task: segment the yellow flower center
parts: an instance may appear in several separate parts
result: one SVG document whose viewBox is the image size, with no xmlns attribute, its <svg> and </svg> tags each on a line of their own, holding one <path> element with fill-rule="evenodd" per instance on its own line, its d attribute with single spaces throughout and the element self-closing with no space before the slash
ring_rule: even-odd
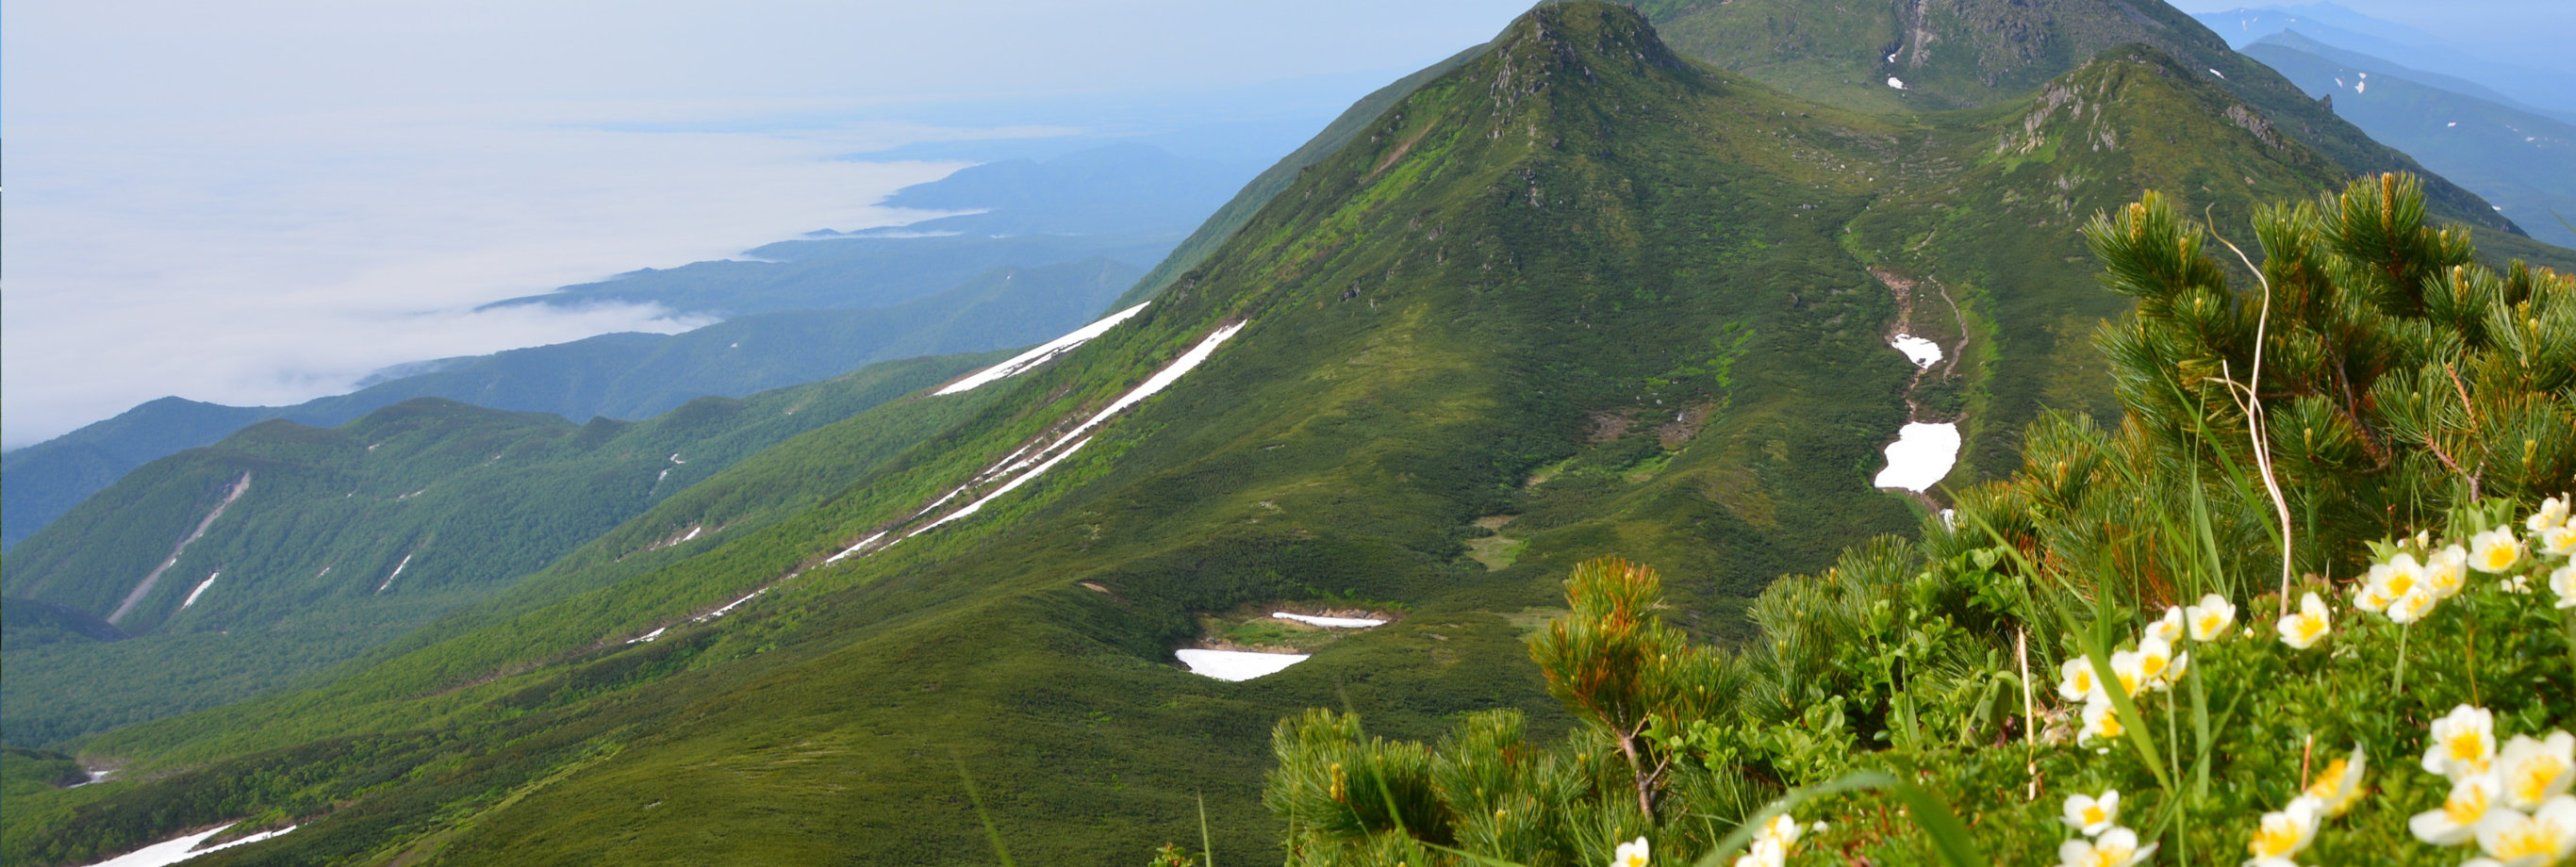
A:
<svg viewBox="0 0 2576 867">
<path fill-rule="evenodd" d="M 2412 573 L 2407 571 L 2393 571 L 2386 583 L 2386 593 L 2392 597 L 2402 597 L 2407 591 L 2413 587 L 2416 579 Z"/>
<path fill-rule="evenodd" d="M 2266 821 L 2256 832 L 2248 848 L 2256 858 L 2269 858 L 2284 857 L 2290 854 L 2298 844 L 2298 830 L 2293 823 L 2286 821 Z"/>
<path fill-rule="evenodd" d="M 2567 766 L 2555 756 L 2541 755 L 2529 757 L 2514 769 L 2508 784 L 2518 800 L 2537 803 L 2546 793 L 2547 787 Z"/>
<path fill-rule="evenodd" d="M 2455 826 L 2471 826 L 2484 816 L 2488 808 L 2488 796 L 2482 788 L 2472 785 L 2459 787 L 2446 801 L 2442 810 Z"/>
<path fill-rule="evenodd" d="M 2477 731 L 2464 729 L 2450 734 L 2445 743 L 2452 760 L 2464 763 L 2480 764 L 2485 752 L 2485 741 Z"/>
<path fill-rule="evenodd" d="M 2092 851 L 2091 864 L 2097 867 L 2123 867 L 2128 861 L 2134 850 L 2112 846 L 2099 846 Z"/>
<path fill-rule="evenodd" d="M 2224 621 L 2213 613 L 2203 613 L 2195 625 L 2195 631 L 2202 635 L 2213 635 L 2224 626 Z"/>
<path fill-rule="evenodd" d="M 2346 772 L 2348 759 L 2335 759 L 2325 768 L 2306 790 L 2307 794 L 2331 803 L 2338 792 L 2342 778 Z"/>
<path fill-rule="evenodd" d="M 2098 804 L 2092 804 L 2083 808 L 2082 817 L 2086 825 L 2100 824 L 2109 818 Z"/>
<path fill-rule="evenodd" d="M 2495 845 L 2487 851 L 2496 860 L 2510 862 L 2520 858 L 2535 856 L 2549 857 L 2557 855 L 2555 836 L 2543 822 L 2528 819 L 2512 824 L 2496 835 Z"/>
<path fill-rule="evenodd" d="M 2303 613 L 2297 615 L 2298 619 L 2294 627 L 2296 632 L 2303 641 L 2312 640 L 2323 633 L 2326 627 L 2323 618 Z"/>
</svg>

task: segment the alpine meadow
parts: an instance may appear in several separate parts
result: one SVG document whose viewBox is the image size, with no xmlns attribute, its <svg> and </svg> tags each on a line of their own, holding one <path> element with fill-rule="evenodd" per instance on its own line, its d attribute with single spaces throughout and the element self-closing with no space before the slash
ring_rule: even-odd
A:
<svg viewBox="0 0 2576 867">
<path fill-rule="evenodd" d="M 2548 245 L 2158 0 L 1564 1 L 1529 8 L 1492 38 L 1365 97 L 1188 233 L 1062 242 L 1082 255 L 924 282 L 932 300 L 825 315 L 763 307 L 593 376 L 518 357 L 526 381 L 623 388 L 640 421 L 589 420 L 420 396 L 313 426 L 276 416 L 126 470 L 8 550 L 0 863 L 80 866 L 199 834 L 201 865 L 1000 864 L 1582 865 L 2564 863 L 2576 850 L 2576 278 L 2576 252 Z M 866 348 L 793 352 L 794 373 L 733 368 L 732 334 Z M 668 275 L 577 288 L 720 299 Z M 1092 324 L 1036 347 L 955 353 L 1070 322 Z M 1112 241 L 1163 256 L 1159 265 L 1099 258 Z"/>
</svg>

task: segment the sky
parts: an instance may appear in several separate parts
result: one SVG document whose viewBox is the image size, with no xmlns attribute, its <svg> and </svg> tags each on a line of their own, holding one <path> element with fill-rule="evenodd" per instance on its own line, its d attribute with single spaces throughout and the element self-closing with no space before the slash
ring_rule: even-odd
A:
<svg viewBox="0 0 2576 867">
<path fill-rule="evenodd" d="M 0 246 L 0 447 L 25 446 L 165 394 L 232 404 L 286 404 L 340 391 L 382 366 L 568 340 L 616 330 L 677 331 L 699 324 L 649 307 L 563 311 L 526 306 L 476 313 L 473 306 L 638 269 L 717 258 L 816 229 L 856 229 L 925 217 L 874 207 L 885 194 L 965 165 L 953 160 L 847 158 L 918 143 L 1155 133 L 1153 111 L 1125 111 L 1108 131 L 1032 106 L 1155 95 L 1163 106 L 1192 104 L 1191 96 L 1287 80 L 1321 118 L 1364 92 L 1497 33 L 1529 0 L 1316 0 L 1262 4 L 1173 0 L 709 3 L 455 0 L 174 2 L 167 0 L 13 0 L 0 7 L 0 142 L 5 142 L 7 243 Z M 1223 111 L 1260 115 L 1258 101 L 1199 99 Z"/>
<path fill-rule="evenodd" d="M 883 195 L 964 165 L 921 143 L 1155 135 L 1155 125 L 1268 118 L 1231 158 L 1268 162 L 1361 93 L 1498 33 L 1530 0 L 936 0 L 745 0 L 724 4 L 662 0 L 234 0 L 12 0 L 0 6 L 0 132 L 8 191 L 0 203 L 0 448 L 28 445 L 165 394 L 232 404 L 286 404 L 341 391 L 380 367 L 631 330 L 674 332 L 699 324 L 648 306 L 571 312 L 527 305 L 478 314 L 475 305 L 635 270 L 716 258 L 820 228 L 847 230 L 919 218 L 873 206 Z M 2558 0 L 2347 0 L 2350 8 L 2458 40 L 2511 32 L 2554 52 L 2576 28 L 2576 4 Z M 2269 4 L 2185 2 L 2190 12 Z M 886 151 L 950 159 L 847 158 Z"/>
</svg>

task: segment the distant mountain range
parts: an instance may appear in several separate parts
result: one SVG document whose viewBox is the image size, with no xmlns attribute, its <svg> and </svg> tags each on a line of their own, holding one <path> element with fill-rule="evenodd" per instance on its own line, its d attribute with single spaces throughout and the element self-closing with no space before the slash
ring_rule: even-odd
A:
<svg viewBox="0 0 2576 867">
<path fill-rule="evenodd" d="M 2434 170 L 2479 193 L 2538 239 L 2576 248 L 2576 232 L 2560 219 L 2576 220 L 2576 124 L 2502 101 L 2479 98 L 2421 80 L 2417 71 L 2366 55 L 2325 45 L 2294 30 L 2274 34 L 2245 48 L 2245 53 L 2280 71 L 2307 91 L 2331 99 L 2336 112 L 2369 132 L 2374 138 L 2405 150 Z"/>
<path fill-rule="evenodd" d="M 2237 9 L 2192 15 L 2239 50 L 2284 31 L 2295 31 L 2313 40 L 2416 71 L 2413 76 L 2419 83 L 2488 100 L 2517 109 L 2550 115 L 2562 121 L 2576 122 L 2576 71 L 2540 69 L 2498 61 L 2478 53 L 2475 46 L 2458 46 L 2412 28 L 2371 17 L 2331 3 Z"/>
</svg>

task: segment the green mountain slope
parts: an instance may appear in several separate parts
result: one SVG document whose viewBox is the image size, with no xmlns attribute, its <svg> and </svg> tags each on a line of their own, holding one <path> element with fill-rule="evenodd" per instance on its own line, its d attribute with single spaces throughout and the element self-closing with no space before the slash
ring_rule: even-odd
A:
<svg viewBox="0 0 2576 867">
<path fill-rule="evenodd" d="M 2527 110 L 2459 93 L 2414 79 L 2412 70 L 2331 49 L 2290 31 L 2245 48 L 2245 54 L 2274 67 L 2311 94 L 2332 98 L 2336 113 L 2494 203 L 2498 210 L 2529 229 L 2534 238 L 2563 246 L 2576 246 L 2576 235 L 2554 215 L 2576 215 L 2576 125 Z"/>
<path fill-rule="evenodd" d="M 2279 74 L 2230 49 L 2226 41 L 2191 17 L 2158 0 L 1905 0 L 1897 3 L 1841 4 L 1802 0 L 1650 0 L 1639 5 L 1679 50 L 1809 99 L 1865 110 L 1910 111 L 1981 106 L 2017 98 L 2118 44 L 2148 44 L 2175 58 L 2184 74 L 2217 84 L 2268 118 L 2281 133 L 2326 156 L 2350 175 L 2402 171 L 2427 175 L 2427 194 L 2439 216 L 2473 226 L 2519 232 L 2475 195 L 2427 171 L 2409 156 L 2376 141 L 2316 103 Z"/>
<path fill-rule="evenodd" d="M 1961 111 L 1873 116 L 1815 104 L 1676 56 L 1634 12 L 1604 3 L 1536 8 L 1487 47 L 1406 91 L 1293 179 L 1136 316 L 1045 368 L 969 391 L 906 402 L 910 414 L 958 413 L 935 434 L 882 463 L 852 463 L 818 441 L 790 442 L 735 467 L 813 467 L 800 490 L 762 502 L 775 522 L 693 547 L 633 555 L 686 523 L 650 512 L 498 598 L 387 646 L 310 688 L 104 734 L 81 745 L 86 761 L 126 763 L 138 780 L 42 795 L 0 833 L 0 852 L 35 863 L 71 863 L 189 825 L 244 818 L 302 829 L 207 864 L 988 863 L 984 817 L 1025 863 L 1107 863 L 1195 833 L 1199 795 L 1225 858 L 1264 858 L 1278 831 L 1256 801 L 1273 722 L 1305 706 L 1355 707 L 1384 735 L 1430 738 L 1466 709 L 1525 707 L 1544 738 L 1566 728 L 1518 640 L 1573 563 L 1612 551 L 1665 565 L 1672 620 L 1706 639 L 1746 638 L 1745 604 L 1777 574 L 1823 571 L 1845 543 L 1913 528 L 1935 504 L 1870 486 L 1900 424 L 1964 418 L 1971 453 L 1954 480 L 2008 471 L 2019 422 L 2041 402 L 2110 412 L 2104 374 L 2083 364 L 2082 336 L 2119 304 L 2095 285 L 2075 224 L 2151 184 L 2229 220 L 2263 199 L 2327 189 L 2343 170 L 2152 47 L 2115 50 L 2018 99 Z M 1312 644 L 1313 658 L 1256 681 L 1212 681 L 1173 665 L 1174 648 L 1270 641 Z M 1349 635 L 1264 638 L 1265 613 L 1288 608 L 1373 610 L 1396 622 Z M 1936 340 L 1949 358 L 1920 371 L 1886 343 L 1896 330 Z"/>
<path fill-rule="evenodd" d="M 255 425 L 218 443 L 146 464 L 11 553 L 5 579 L 10 608 L 8 670 L 0 711 L 11 743 L 34 745 L 249 697 L 387 641 L 456 606 L 485 597 L 751 454 L 993 359 L 962 356 L 886 363 L 833 380 L 737 400 L 706 398 L 644 422 L 574 425 L 556 416 L 495 411 L 436 399 L 407 401 L 328 430 L 278 420 Z M 67 609 L 137 637 L 113 643 L 37 638 L 71 630 L 19 622 L 21 610 Z M 663 544 L 694 540 L 711 527 L 701 522 L 673 533 Z"/>
</svg>

